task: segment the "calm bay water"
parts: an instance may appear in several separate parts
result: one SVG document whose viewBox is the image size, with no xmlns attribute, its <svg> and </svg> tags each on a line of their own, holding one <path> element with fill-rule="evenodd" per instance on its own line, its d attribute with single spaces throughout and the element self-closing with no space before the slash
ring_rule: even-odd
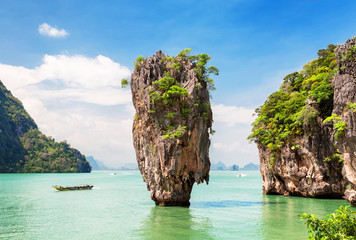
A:
<svg viewBox="0 0 356 240">
<path fill-rule="evenodd" d="M 241 172 L 246 176 L 238 178 L 236 172 L 212 172 L 209 185 L 202 184 L 194 186 L 191 199 L 191 207 L 187 208 L 173 207 L 156 207 L 152 201 L 140 174 L 135 171 L 119 171 L 115 176 L 112 172 L 105 171 L 86 174 L 0 174 L 0 239 L 138 239 L 306 239 L 307 233 L 306 228 L 296 215 L 306 212 L 312 212 L 318 215 L 324 215 L 333 211 L 341 205 L 349 205 L 343 200 L 310 199 L 304 198 L 262 195 L 261 186 L 261 178 L 258 172 Z M 94 184 L 93 190 L 61 192 L 55 190 L 51 185 L 74 185 L 77 184 Z"/>
</svg>

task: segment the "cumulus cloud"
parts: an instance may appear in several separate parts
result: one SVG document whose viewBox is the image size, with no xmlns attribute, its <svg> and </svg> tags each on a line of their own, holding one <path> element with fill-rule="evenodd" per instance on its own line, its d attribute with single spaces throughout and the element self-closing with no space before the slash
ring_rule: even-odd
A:
<svg viewBox="0 0 356 240">
<path fill-rule="evenodd" d="M 128 68 L 123 66 L 107 57 L 101 55 L 91 58 L 79 55 L 75 56 L 59 55 L 45 55 L 42 64 L 32 69 L 19 66 L 0 64 L 0 79 L 11 92 L 22 101 L 26 109 L 44 133 L 60 140 L 67 140 L 72 146 L 77 148 L 86 155 L 94 155 L 97 159 L 102 160 L 110 166 L 115 167 L 134 160 L 131 137 L 131 120 L 133 115 L 130 90 L 121 89 L 121 79 L 131 76 Z"/>
<path fill-rule="evenodd" d="M 8 88 L 16 92 L 22 91 L 26 89 L 32 89 L 28 94 L 35 91 L 35 95 L 42 100 L 57 98 L 66 98 L 66 100 L 104 105 L 109 105 L 126 104 L 130 103 L 131 99 L 129 90 L 124 90 L 120 88 L 122 78 L 129 77 L 130 73 L 129 69 L 111 60 L 110 58 L 100 55 L 94 58 L 90 58 L 78 55 L 77 56 L 57 55 L 45 55 L 41 65 L 32 69 L 0 64 L 0 77 L 5 83 Z"/>
<path fill-rule="evenodd" d="M 230 126 L 232 126 L 236 124 L 250 124 L 254 121 L 254 117 L 253 116 L 254 110 L 243 107 L 231 106 L 226 106 L 222 104 L 217 104 L 219 105 L 213 105 L 212 108 L 214 116 L 214 121 L 217 122 L 221 122 L 226 123 Z"/>
<path fill-rule="evenodd" d="M 52 37 L 56 37 L 58 38 L 67 36 L 69 33 L 64 29 L 58 29 L 49 25 L 50 24 L 44 23 L 40 25 L 39 24 L 38 30 L 41 35 L 49 36 Z"/>
</svg>

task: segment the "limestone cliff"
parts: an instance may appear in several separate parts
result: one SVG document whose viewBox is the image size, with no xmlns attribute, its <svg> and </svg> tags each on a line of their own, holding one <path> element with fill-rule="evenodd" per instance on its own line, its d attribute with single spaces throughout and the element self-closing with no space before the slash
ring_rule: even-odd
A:
<svg viewBox="0 0 356 240">
<path fill-rule="evenodd" d="M 272 94 L 263 106 L 257 112 L 259 116 L 254 124 L 253 133 L 250 137 L 258 144 L 260 163 L 260 169 L 263 181 L 263 193 L 268 194 L 278 194 L 311 197 L 340 198 L 344 196 L 352 203 L 356 204 L 356 117 L 355 113 L 356 91 L 356 40 L 352 39 L 339 46 L 329 45 L 328 49 L 318 51 L 319 58 L 307 64 L 301 72 L 289 75 L 285 78 L 280 91 Z M 287 101 L 286 105 L 282 105 L 281 101 Z"/>
<path fill-rule="evenodd" d="M 335 141 L 337 148 L 340 150 L 344 164 L 342 171 L 343 176 L 347 182 L 347 189 L 345 193 L 345 198 L 354 205 L 356 205 L 356 105 L 356 39 L 354 39 L 346 41 L 344 45 L 339 45 L 336 51 L 339 67 L 339 71 L 335 76 L 333 81 L 334 95 L 334 104 L 333 113 L 341 116 L 342 121 L 346 123 L 346 131 L 340 139 Z M 333 136 L 335 136 L 334 132 Z"/>
<path fill-rule="evenodd" d="M 137 60 L 136 66 L 131 78 L 131 84 L 132 98 L 136 113 L 133 124 L 133 139 L 138 166 L 148 189 L 151 193 L 151 199 L 159 206 L 189 206 L 190 195 L 194 183 L 208 182 L 210 165 L 209 154 L 210 139 L 208 130 L 212 127 L 212 115 L 209 98 L 208 84 L 204 76 L 206 76 L 205 69 L 197 67 L 198 62 L 192 60 L 184 52 L 175 57 L 169 57 L 159 51 L 148 59 L 141 58 Z"/>
</svg>

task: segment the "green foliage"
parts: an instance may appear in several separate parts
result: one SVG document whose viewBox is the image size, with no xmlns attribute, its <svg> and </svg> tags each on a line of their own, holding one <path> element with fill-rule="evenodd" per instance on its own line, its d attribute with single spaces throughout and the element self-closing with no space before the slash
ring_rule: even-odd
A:
<svg viewBox="0 0 356 240">
<path fill-rule="evenodd" d="M 187 107 L 189 106 L 182 106 L 180 109 L 180 111 L 182 118 L 186 118 L 184 119 L 188 118 L 188 117 L 191 112 L 191 110 Z"/>
<path fill-rule="evenodd" d="M 173 104 L 173 105 L 180 101 L 182 101 L 184 97 L 189 95 L 186 89 L 182 88 L 181 84 L 180 84 L 173 78 L 168 74 L 170 73 L 166 73 L 166 76 L 157 81 L 153 82 L 152 85 L 158 87 L 158 89 L 157 90 L 153 89 L 150 90 L 150 100 L 151 104 Z"/>
<path fill-rule="evenodd" d="M 162 112 L 162 108 L 169 110 L 163 117 L 173 122 L 176 118 L 187 118 L 191 112 L 186 102 L 185 97 L 189 96 L 187 90 L 180 85 L 169 73 L 170 72 L 165 72 L 164 77 L 159 80 L 152 83 L 153 87 L 149 89 L 151 109 L 149 112 L 155 114 L 156 112 L 155 108 L 160 108 L 160 113 Z M 179 125 L 176 129 L 174 126 L 168 125 L 163 133 L 163 137 L 171 139 L 178 138 L 182 135 L 186 128 L 186 126 Z M 174 112 L 171 111 L 177 107 L 180 111 Z M 176 115 L 180 112 L 180 116 Z M 165 127 L 161 124 L 163 128 Z"/>
<path fill-rule="evenodd" d="M 356 212 L 348 209 L 348 206 L 345 207 L 341 206 L 335 212 L 327 215 L 321 219 L 313 214 L 309 214 L 305 213 L 298 216 L 304 221 L 308 228 L 309 235 L 308 239 L 323 240 L 356 240 Z"/>
<path fill-rule="evenodd" d="M 24 172 L 77 172 L 79 171 L 90 172 L 91 168 L 89 164 L 86 160 L 84 155 L 81 154 L 78 150 L 71 148 L 69 144 L 65 140 L 59 143 L 54 141 L 51 137 L 48 137 L 43 134 L 37 129 L 32 129 L 21 137 L 21 141 L 26 151 L 23 164 L 17 171 Z"/>
<path fill-rule="evenodd" d="M 300 149 L 300 145 L 298 144 L 294 145 L 291 147 L 291 150 L 296 151 L 299 149 Z"/>
<path fill-rule="evenodd" d="M 256 110 L 259 116 L 253 124 L 253 133 L 249 137 L 250 139 L 260 141 L 260 143 L 266 146 L 273 151 L 279 151 L 281 148 L 287 141 L 290 135 L 300 135 L 302 132 L 302 128 L 296 122 L 296 114 L 301 111 L 304 105 L 306 96 L 297 92 L 293 92 L 293 94 L 288 94 L 281 90 L 272 94 L 261 108 Z"/>
<path fill-rule="evenodd" d="M 352 61 L 356 61 L 356 46 L 351 46 L 349 50 L 346 54 L 346 59 Z"/>
<path fill-rule="evenodd" d="M 248 138 L 253 141 L 267 147 L 271 150 L 271 157 L 270 162 L 273 163 L 280 153 L 281 148 L 287 143 L 293 144 L 295 137 L 304 134 L 303 126 L 317 123 L 317 118 L 324 118 L 330 115 L 332 110 L 333 92 L 331 81 L 337 70 L 336 58 L 334 53 L 335 45 L 330 45 L 325 49 L 319 50 L 318 55 L 318 59 L 311 61 L 304 66 L 302 71 L 289 74 L 284 78 L 279 91 L 272 93 L 261 107 L 255 110 L 257 117 L 252 126 L 252 133 Z M 317 111 L 313 106 L 305 103 L 307 99 L 318 104 L 320 111 Z"/>
<path fill-rule="evenodd" d="M 182 68 L 179 62 L 179 59 L 174 57 L 167 57 L 166 59 L 167 61 L 172 63 L 171 66 L 173 69 L 178 70 L 182 70 Z"/>
<path fill-rule="evenodd" d="M 175 118 L 176 114 L 177 113 L 171 112 L 170 112 L 165 115 L 163 116 L 166 118 Z"/>
<path fill-rule="evenodd" d="M 354 112 L 356 112 L 356 103 L 354 103 L 348 102 L 346 108 L 346 110 L 350 110 Z"/>
<path fill-rule="evenodd" d="M 344 161 L 340 153 L 338 152 L 335 153 L 330 157 L 325 158 L 324 161 L 327 162 L 336 161 L 343 164 L 344 162 Z"/>
<path fill-rule="evenodd" d="M 192 49 L 187 48 L 185 49 L 178 54 L 178 58 L 180 59 L 184 59 L 186 60 L 190 58 L 190 56 Z"/>
<path fill-rule="evenodd" d="M 204 102 L 206 103 L 202 103 L 200 106 L 199 104 L 200 116 L 206 119 L 208 119 L 210 114 L 211 114 L 211 107 L 209 102 Z"/>
<path fill-rule="evenodd" d="M 300 111 L 296 113 L 295 118 L 295 123 L 299 125 L 309 125 L 315 123 L 318 116 L 319 116 L 319 112 L 311 106 L 309 105 L 304 105 Z"/>
<path fill-rule="evenodd" d="M 173 79 L 167 71 L 165 74 L 166 76 L 157 81 L 156 81 L 152 83 L 154 86 L 158 86 L 159 90 L 164 91 L 168 91 L 170 87 L 177 83 L 176 82 L 174 78 Z"/>
<path fill-rule="evenodd" d="M 135 69 L 139 69 L 140 66 L 146 58 L 142 57 L 144 56 L 139 56 L 135 59 L 134 63 L 135 67 Z"/>
<path fill-rule="evenodd" d="M 216 132 L 216 130 L 215 130 L 210 127 L 209 129 L 209 133 L 212 135 L 214 135 Z"/>
<path fill-rule="evenodd" d="M 197 67 L 196 68 L 195 70 L 197 74 L 198 78 L 207 83 L 208 89 L 210 91 L 216 90 L 214 80 L 208 76 L 211 74 L 216 75 L 219 75 L 219 71 L 218 70 L 215 66 L 211 66 L 207 68 L 206 65 L 211 58 L 211 57 L 206 54 L 198 54 L 195 58 Z"/>
<path fill-rule="evenodd" d="M 344 134 L 347 127 L 346 124 L 346 122 L 342 121 L 338 121 L 340 122 L 336 122 L 333 127 L 334 129 L 335 131 L 336 129 L 335 138 L 337 139 L 341 138 Z"/>
<path fill-rule="evenodd" d="M 186 89 L 181 87 L 181 86 L 176 85 L 172 85 L 166 93 L 168 95 L 166 96 L 172 98 L 176 97 L 178 98 L 182 97 L 187 96 L 189 95 Z"/>
<path fill-rule="evenodd" d="M 166 139 L 167 138 L 171 139 L 178 138 L 186 131 L 186 126 L 182 126 L 180 125 L 176 128 L 173 126 L 169 125 L 168 124 L 167 129 L 164 133 L 163 137 Z"/>
<path fill-rule="evenodd" d="M 155 91 L 151 91 L 150 94 L 150 102 L 153 106 L 155 103 L 155 102 L 159 101 L 161 98 L 161 94 L 159 92 Z"/>
<path fill-rule="evenodd" d="M 197 95 L 194 106 L 198 108 L 199 112 L 199 117 L 205 117 L 203 118 L 208 119 L 211 114 L 211 107 L 210 102 L 203 102 Z"/>
<path fill-rule="evenodd" d="M 333 96 L 333 89 L 329 81 L 330 80 L 324 80 L 317 84 L 315 84 L 313 85 L 310 92 L 312 97 L 316 100 L 317 103 L 320 103 L 329 99 Z"/>
<path fill-rule="evenodd" d="M 178 54 L 177 58 L 180 60 L 189 60 L 196 64 L 196 66 L 195 70 L 197 74 L 198 79 L 203 82 L 207 84 L 207 87 L 209 91 L 211 91 L 215 90 L 215 84 L 214 80 L 210 77 L 211 74 L 216 76 L 219 75 L 219 71 L 217 67 L 213 66 L 211 66 L 207 67 L 207 63 L 210 61 L 211 57 L 204 53 L 205 54 L 199 54 L 195 56 L 191 55 L 191 49 L 186 48 Z"/>
<path fill-rule="evenodd" d="M 121 82 L 121 87 L 124 88 L 126 88 L 129 84 L 130 86 L 130 81 L 126 78 L 124 79 L 122 79 Z"/>
<path fill-rule="evenodd" d="M 303 76 L 301 73 L 295 72 L 290 74 L 285 77 L 283 82 L 281 85 L 280 89 L 287 93 L 290 93 L 294 91 L 299 91 L 300 88 L 303 80 Z"/>
<path fill-rule="evenodd" d="M 340 117 L 336 114 L 331 114 L 333 115 L 329 117 L 324 120 L 323 123 L 329 123 L 329 122 L 333 123 L 333 128 L 336 132 L 335 133 L 335 139 L 337 139 L 341 138 L 344 134 L 346 129 L 347 129 L 346 122 L 342 121 Z"/>
</svg>

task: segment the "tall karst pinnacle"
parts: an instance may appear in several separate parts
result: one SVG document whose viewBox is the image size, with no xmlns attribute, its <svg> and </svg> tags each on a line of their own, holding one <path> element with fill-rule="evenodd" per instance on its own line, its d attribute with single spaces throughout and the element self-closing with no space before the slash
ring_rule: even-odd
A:
<svg viewBox="0 0 356 240">
<path fill-rule="evenodd" d="M 207 54 L 202 54 L 195 56 L 189 56 L 190 49 L 186 49 L 176 57 L 165 56 L 161 51 L 147 59 L 140 57 L 136 60 L 136 66 L 131 78 L 131 87 L 133 103 L 136 111 L 133 124 L 133 139 L 138 165 L 141 173 L 153 200 L 159 206 L 189 206 L 190 195 L 194 183 L 208 182 L 210 166 L 209 151 L 210 142 L 209 137 L 213 121 L 209 95 L 209 89 L 214 89 L 213 81 L 208 75 L 212 73 L 218 74 L 217 68 L 212 66 L 207 69 L 206 64 L 210 58 Z"/>
</svg>

